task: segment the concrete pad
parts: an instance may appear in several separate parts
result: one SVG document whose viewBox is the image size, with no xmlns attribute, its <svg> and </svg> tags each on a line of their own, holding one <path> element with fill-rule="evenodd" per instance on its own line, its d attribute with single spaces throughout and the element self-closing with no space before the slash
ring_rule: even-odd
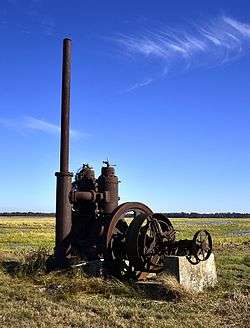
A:
<svg viewBox="0 0 250 328">
<path fill-rule="evenodd" d="M 165 264 L 165 268 L 164 272 L 166 272 L 174 276 L 178 281 L 182 285 L 188 290 L 197 291 L 197 292 L 201 291 L 206 287 L 213 287 L 217 282 L 217 277 L 215 261 L 214 254 L 212 253 L 207 261 L 202 261 L 195 265 L 191 264 L 185 257 L 171 256 L 166 257 Z"/>
</svg>

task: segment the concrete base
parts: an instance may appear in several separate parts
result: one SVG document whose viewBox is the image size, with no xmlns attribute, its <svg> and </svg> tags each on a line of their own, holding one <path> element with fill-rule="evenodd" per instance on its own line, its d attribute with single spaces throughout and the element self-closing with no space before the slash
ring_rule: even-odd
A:
<svg viewBox="0 0 250 328">
<path fill-rule="evenodd" d="M 188 290 L 197 291 L 197 292 L 201 291 L 206 287 L 212 287 L 216 284 L 217 280 L 215 261 L 214 254 L 212 253 L 207 261 L 200 262 L 196 265 L 192 265 L 186 258 L 187 257 L 170 256 L 166 258 L 165 265 L 166 269 L 164 271 L 174 276 L 178 281 L 182 285 Z"/>
</svg>

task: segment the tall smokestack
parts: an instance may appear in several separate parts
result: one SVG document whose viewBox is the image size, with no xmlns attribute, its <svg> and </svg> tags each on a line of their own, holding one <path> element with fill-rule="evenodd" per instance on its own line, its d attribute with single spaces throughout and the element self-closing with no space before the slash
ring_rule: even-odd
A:
<svg viewBox="0 0 250 328">
<path fill-rule="evenodd" d="M 60 156 L 60 172 L 56 172 L 57 181 L 56 196 L 56 235 L 55 254 L 57 265 L 63 266 L 67 264 L 67 261 L 70 256 L 70 235 L 72 222 L 71 221 L 71 205 L 69 201 L 69 194 L 71 187 L 72 173 L 69 172 L 69 128 L 70 106 L 70 93 L 71 71 L 71 40 L 66 38 L 63 42 L 63 53 L 62 76 L 61 114 L 61 133 Z"/>
</svg>

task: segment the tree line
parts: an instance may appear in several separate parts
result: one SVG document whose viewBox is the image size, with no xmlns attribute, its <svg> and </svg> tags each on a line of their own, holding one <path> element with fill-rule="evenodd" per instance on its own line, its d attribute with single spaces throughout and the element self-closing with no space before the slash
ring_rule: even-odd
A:
<svg viewBox="0 0 250 328">
<path fill-rule="evenodd" d="M 250 214 L 248 213 L 229 212 L 211 213 L 201 213 L 191 212 L 189 213 L 185 212 L 182 212 L 178 213 L 165 213 L 168 217 L 173 218 L 249 218 L 250 216 Z"/>
<path fill-rule="evenodd" d="M 248 218 L 250 217 L 250 213 L 227 212 L 213 213 L 207 213 L 187 212 L 173 212 L 171 213 L 163 213 L 166 215 L 170 218 Z M 42 212 L 1 212 L 0 216 L 5 217 L 17 216 L 24 217 L 55 217 L 55 213 L 49 212 L 50 213 Z"/>
<path fill-rule="evenodd" d="M 51 213 L 37 212 L 0 212 L 0 216 L 5 217 L 15 216 L 26 217 L 54 217 L 55 215 L 55 213 Z"/>
</svg>

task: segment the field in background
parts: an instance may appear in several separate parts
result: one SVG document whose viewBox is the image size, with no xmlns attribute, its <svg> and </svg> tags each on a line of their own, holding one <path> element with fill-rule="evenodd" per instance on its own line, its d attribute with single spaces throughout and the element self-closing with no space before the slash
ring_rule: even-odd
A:
<svg viewBox="0 0 250 328">
<path fill-rule="evenodd" d="M 151 295 L 136 290 L 132 284 L 123 284 L 117 281 L 106 281 L 96 278 L 87 278 L 80 273 L 63 275 L 59 273 L 44 274 L 39 272 L 30 274 L 22 272 L 11 272 L 6 266 L 7 261 L 14 260 L 23 263 L 27 263 L 27 254 L 42 248 L 52 253 L 54 244 L 54 218 L 28 218 L 18 217 L 0 218 L 0 327 L 169 327 L 247 327 L 250 320 L 249 316 L 250 250 L 250 219 L 210 219 L 172 219 L 173 224 L 177 232 L 177 238 L 191 238 L 198 229 L 206 229 L 210 231 L 214 240 L 214 246 L 219 282 L 216 287 L 198 295 L 184 292 L 173 280 L 165 278 L 166 287 L 170 290 L 171 297 L 156 299 Z"/>
</svg>

